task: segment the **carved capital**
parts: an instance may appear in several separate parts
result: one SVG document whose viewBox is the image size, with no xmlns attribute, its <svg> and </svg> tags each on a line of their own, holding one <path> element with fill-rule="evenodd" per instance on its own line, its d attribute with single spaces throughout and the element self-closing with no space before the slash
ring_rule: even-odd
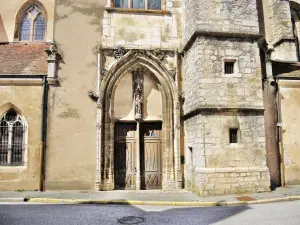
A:
<svg viewBox="0 0 300 225">
<path fill-rule="evenodd" d="M 129 50 L 127 50 L 123 47 L 119 47 L 118 49 L 114 50 L 114 54 L 113 52 L 114 56 L 114 58 L 118 60 L 124 56 L 128 51 Z"/>
</svg>

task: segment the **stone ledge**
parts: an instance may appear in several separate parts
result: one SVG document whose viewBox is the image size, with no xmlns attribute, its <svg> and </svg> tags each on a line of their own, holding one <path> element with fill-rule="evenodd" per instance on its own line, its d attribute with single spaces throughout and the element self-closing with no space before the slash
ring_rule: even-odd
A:
<svg viewBox="0 0 300 225">
<path fill-rule="evenodd" d="M 206 37 L 218 37 L 237 38 L 242 38 L 246 39 L 248 38 L 257 40 L 264 36 L 263 35 L 263 34 L 256 33 L 252 33 L 234 32 L 224 32 L 216 31 L 202 30 L 198 30 L 194 32 L 186 42 L 186 43 L 183 44 L 183 51 L 187 52 L 199 36 Z"/>
<path fill-rule="evenodd" d="M 150 14 L 167 15 L 171 15 L 171 12 L 169 11 L 163 10 L 159 10 L 143 9 L 126 8 L 113 8 L 109 7 L 111 8 L 106 8 L 105 10 L 110 13 L 117 12 L 123 13 L 127 13 L 144 14 Z"/>
<path fill-rule="evenodd" d="M 225 168 L 204 168 L 199 167 L 195 168 L 195 171 L 203 174 L 207 174 L 222 173 L 235 173 L 252 172 L 268 172 L 268 168 L 266 167 L 243 167 Z"/>
<path fill-rule="evenodd" d="M 261 112 L 263 113 L 265 109 L 263 108 L 265 107 L 242 107 L 238 108 L 224 107 L 198 107 L 194 109 L 193 109 L 186 113 L 182 116 L 184 120 L 186 120 L 202 113 L 211 113 L 230 112 Z"/>
</svg>

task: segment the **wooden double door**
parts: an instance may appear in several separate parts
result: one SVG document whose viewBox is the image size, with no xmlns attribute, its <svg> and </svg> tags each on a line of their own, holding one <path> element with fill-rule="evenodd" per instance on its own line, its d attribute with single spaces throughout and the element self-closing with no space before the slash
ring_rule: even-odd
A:
<svg viewBox="0 0 300 225">
<path fill-rule="evenodd" d="M 140 177 L 141 183 L 141 189 L 160 189 L 162 185 L 162 165 L 161 158 L 162 152 L 161 145 L 162 147 L 161 137 L 162 123 L 143 123 L 139 124 L 135 123 L 117 123 L 115 127 L 115 138 L 114 161 L 114 169 L 115 189 L 136 189 L 136 181 L 137 176 Z M 140 168 L 137 168 L 138 165 L 137 160 L 139 160 Z M 136 129 L 138 125 L 140 129 Z M 141 174 L 137 174 L 139 170 Z"/>
</svg>

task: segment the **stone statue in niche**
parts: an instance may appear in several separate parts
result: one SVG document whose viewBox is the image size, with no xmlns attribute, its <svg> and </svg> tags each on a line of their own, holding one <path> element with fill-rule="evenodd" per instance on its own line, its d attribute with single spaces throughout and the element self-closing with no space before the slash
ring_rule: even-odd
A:
<svg viewBox="0 0 300 225">
<path fill-rule="evenodd" d="M 139 95 L 141 94 L 136 94 L 135 99 L 135 106 L 136 116 L 137 118 L 141 118 L 142 111 L 142 107 L 143 101 L 142 96 Z"/>
<path fill-rule="evenodd" d="M 135 117 L 138 119 L 142 118 L 143 110 L 143 75 L 140 73 L 143 72 L 139 69 L 138 69 L 133 73 L 134 87 L 134 97 L 135 113 Z"/>
</svg>

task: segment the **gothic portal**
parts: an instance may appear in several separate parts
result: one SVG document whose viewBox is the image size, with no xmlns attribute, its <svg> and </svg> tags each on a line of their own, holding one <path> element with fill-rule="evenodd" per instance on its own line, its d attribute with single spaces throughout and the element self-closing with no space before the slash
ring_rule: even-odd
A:
<svg viewBox="0 0 300 225">
<path fill-rule="evenodd" d="M 175 80 L 167 69 L 157 57 L 149 52 L 144 52 L 130 51 L 126 54 L 118 55 L 117 59 L 105 75 L 102 81 L 100 98 L 101 110 L 101 120 L 103 125 L 101 127 L 101 145 L 99 165 L 98 184 L 99 189 L 107 190 L 118 189 L 132 189 L 136 190 L 147 189 L 151 189 L 182 188 L 181 184 L 180 157 L 178 149 L 179 136 L 175 127 L 175 121 L 179 120 L 179 112 L 173 112 L 179 110 L 176 103 L 176 87 Z M 104 54 L 105 61 L 109 61 L 109 55 Z"/>
</svg>

